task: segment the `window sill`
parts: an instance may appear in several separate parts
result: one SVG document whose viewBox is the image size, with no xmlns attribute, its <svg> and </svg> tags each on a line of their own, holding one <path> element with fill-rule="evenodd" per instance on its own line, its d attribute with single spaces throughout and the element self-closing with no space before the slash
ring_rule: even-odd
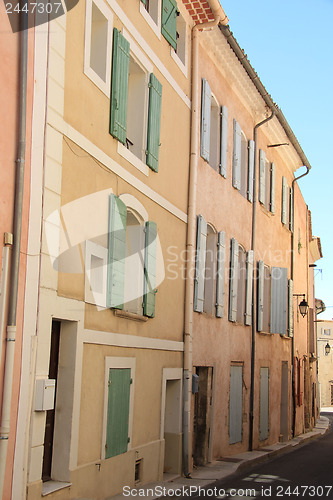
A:
<svg viewBox="0 0 333 500">
<path fill-rule="evenodd" d="M 72 484 L 73 483 L 59 481 L 51 480 L 43 483 L 42 491 L 42 495 L 43 497 L 62 489 L 69 488 Z"/>
<path fill-rule="evenodd" d="M 121 318 L 128 319 L 135 321 L 142 322 L 147 322 L 149 318 L 145 316 L 134 313 L 129 312 L 118 309 L 115 309 L 114 311 L 114 315 Z"/>
<path fill-rule="evenodd" d="M 149 167 L 146 165 L 136 156 L 120 142 L 118 142 L 118 147 L 117 152 L 130 163 L 142 173 L 148 177 L 149 175 Z"/>
</svg>

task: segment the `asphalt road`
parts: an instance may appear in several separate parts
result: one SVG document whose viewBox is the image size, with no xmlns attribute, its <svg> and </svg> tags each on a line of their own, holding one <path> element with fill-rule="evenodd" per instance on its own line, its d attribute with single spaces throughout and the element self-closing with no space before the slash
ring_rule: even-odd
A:
<svg viewBox="0 0 333 500">
<path fill-rule="evenodd" d="M 234 499 L 268 498 L 275 499 L 293 499 L 310 498 L 319 499 L 323 498 L 333 499 L 333 414 L 325 414 L 330 420 L 330 429 L 323 437 L 300 446 L 296 450 L 282 455 L 270 461 L 256 466 L 245 472 L 241 472 L 213 484 L 200 491 L 200 495 L 196 494 L 191 498 Z"/>
</svg>

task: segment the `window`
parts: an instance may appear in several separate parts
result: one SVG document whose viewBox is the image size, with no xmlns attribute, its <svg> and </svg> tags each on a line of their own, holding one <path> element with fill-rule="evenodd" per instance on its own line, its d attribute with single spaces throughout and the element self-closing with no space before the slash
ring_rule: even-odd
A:
<svg viewBox="0 0 333 500">
<path fill-rule="evenodd" d="M 274 214 L 275 212 L 275 165 L 267 160 L 265 154 L 264 150 L 259 150 L 259 202 L 269 211 Z"/>
<path fill-rule="evenodd" d="M 107 266 L 107 248 L 106 248 L 91 241 L 87 240 L 85 250 L 85 301 L 88 303 L 96 304 L 97 306 L 106 307 L 106 295 L 107 273 L 106 274 Z"/>
<path fill-rule="evenodd" d="M 238 122 L 234 118 L 233 125 L 233 177 L 232 182 L 234 187 L 247 199 L 252 202 L 253 200 L 253 181 L 254 159 L 254 141 L 248 141 Z"/>
<path fill-rule="evenodd" d="M 229 288 L 229 320 L 237 323 L 249 325 L 251 324 L 252 313 L 251 309 L 252 305 L 252 291 L 253 269 L 253 251 L 246 252 L 244 248 L 238 244 L 236 240 L 232 237 L 231 241 L 230 252 L 230 265 Z"/>
<path fill-rule="evenodd" d="M 287 180 L 283 175 L 282 180 L 282 201 L 281 220 L 284 226 L 292 231 L 293 229 L 293 195 L 292 190 L 287 184 Z"/>
<path fill-rule="evenodd" d="M 142 307 L 143 299 L 144 265 L 144 247 L 145 241 L 144 224 L 140 217 L 131 210 L 127 208 L 126 231 L 126 246 L 125 269 L 124 298 L 124 310 L 130 312 L 142 315 L 143 311 Z"/>
<path fill-rule="evenodd" d="M 161 0 L 141 0 L 142 4 L 143 4 L 144 8 L 156 25 L 160 25 L 161 5 Z"/>
<path fill-rule="evenodd" d="M 331 336 L 331 329 L 328 329 L 322 328 L 322 335 L 329 336 Z"/>
<path fill-rule="evenodd" d="M 107 6 L 99 0 L 87 0 L 86 7 L 85 45 L 84 64 L 84 72 L 109 98 L 110 92 L 111 62 L 112 34 L 112 27 L 113 17 L 111 12 Z"/>
<path fill-rule="evenodd" d="M 187 29 L 186 22 L 182 15 L 178 12 L 177 23 L 177 44 L 175 52 L 184 65 L 186 64 L 187 41 Z"/>
<path fill-rule="evenodd" d="M 216 263 L 217 251 L 216 253 L 217 245 L 217 235 L 213 227 L 207 224 L 206 256 L 205 276 L 204 299 L 204 312 L 212 315 L 215 314 L 216 296 Z"/>
</svg>

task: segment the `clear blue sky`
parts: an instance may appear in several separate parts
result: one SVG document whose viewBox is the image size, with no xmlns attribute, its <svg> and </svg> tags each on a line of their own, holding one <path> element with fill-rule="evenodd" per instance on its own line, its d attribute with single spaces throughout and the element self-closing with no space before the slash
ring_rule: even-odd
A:
<svg viewBox="0 0 333 500">
<path fill-rule="evenodd" d="M 239 44 L 245 51 L 252 65 L 275 102 L 282 110 L 301 145 L 312 167 L 308 176 L 300 180 L 299 184 L 306 202 L 312 213 L 312 227 L 314 236 L 320 236 L 324 257 L 318 261 L 315 273 L 316 297 L 322 299 L 327 306 L 333 306 L 333 233 L 332 229 L 333 199 L 333 68 L 332 60 L 333 40 L 333 0 L 283 0 L 275 1 L 253 0 L 219 0 L 229 20 L 229 26 Z M 333 307 L 327 307 L 326 311 L 320 315 L 317 319 L 333 319 Z"/>
</svg>

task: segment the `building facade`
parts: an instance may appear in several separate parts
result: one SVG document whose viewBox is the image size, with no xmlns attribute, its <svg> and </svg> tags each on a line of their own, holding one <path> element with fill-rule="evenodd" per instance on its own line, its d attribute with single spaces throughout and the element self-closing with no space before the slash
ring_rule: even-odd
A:
<svg viewBox="0 0 333 500">
<path fill-rule="evenodd" d="M 333 356 L 332 352 L 333 342 L 332 343 L 333 335 L 333 320 L 318 320 L 317 322 L 317 345 L 318 367 L 319 400 L 320 407 L 329 407 L 333 406 Z"/>
</svg>

